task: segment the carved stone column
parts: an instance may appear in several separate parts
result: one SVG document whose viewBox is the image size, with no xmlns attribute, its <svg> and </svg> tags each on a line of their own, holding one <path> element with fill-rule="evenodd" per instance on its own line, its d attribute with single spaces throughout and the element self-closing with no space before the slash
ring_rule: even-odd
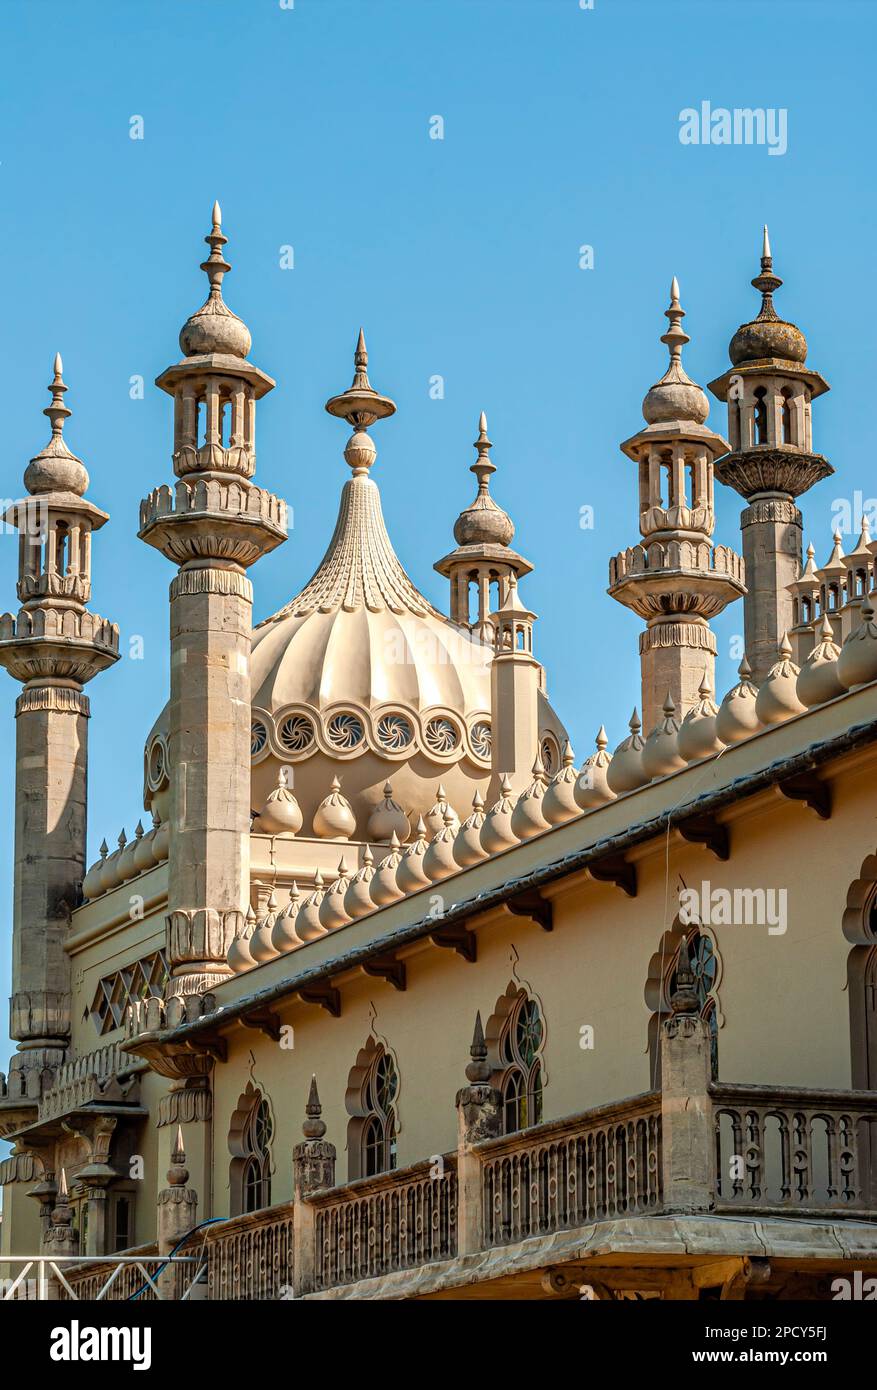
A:
<svg viewBox="0 0 877 1390">
<path fill-rule="evenodd" d="M 665 1211 L 683 1213 L 705 1212 L 713 1209 L 715 1198 L 715 1141 L 709 1084 L 711 1079 L 710 1033 L 707 1022 L 701 1018 L 692 974 L 683 951 L 677 975 L 677 988 L 671 1000 L 672 1014 L 662 1023 L 661 1070 L 662 1110 L 663 1204 Z"/>
<path fill-rule="evenodd" d="M 333 1144 L 325 1140 L 326 1126 L 322 1119 L 316 1079 L 313 1075 L 311 1083 L 303 1127 L 304 1141 L 295 1146 L 293 1152 L 294 1215 L 294 1277 L 296 1297 L 314 1290 L 316 1254 L 315 1243 L 315 1212 L 308 1199 L 313 1192 L 335 1186 L 336 1149 Z"/>
<path fill-rule="evenodd" d="M 491 1071 L 487 1059 L 487 1050 L 479 1011 L 476 1017 L 474 1032 L 466 1074 L 469 1084 L 456 1094 L 458 1117 L 457 1179 L 458 1191 L 457 1236 L 459 1255 L 471 1253 L 483 1249 L 483 1184 L 481 1159 L 472 1150 L 472 1145 L 480 1141 L 499 1136 L 502 1131 L 502 1099 L 499 1091 L 490 1084 Z"/>
</svg>

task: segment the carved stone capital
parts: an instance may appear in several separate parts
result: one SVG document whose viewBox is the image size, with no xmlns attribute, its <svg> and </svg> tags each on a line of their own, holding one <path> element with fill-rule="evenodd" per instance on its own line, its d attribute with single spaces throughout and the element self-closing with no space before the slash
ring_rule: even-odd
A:
<svg viewBox="0 0 877 1390">
<path fill-rule="evenodd" d="M 747 450 L 730 453 L 715 462 L 715 476 L 724 484 L 731 487 L 748 499 L 761 492 L 780 492 L 792 497 L 801 495 L 819 481 L 832 475 L 835 470 L 822 455 L 804 452 L 788 447 L 757 446 Z"/>
<path fill-rule="evenodd" d="M 174 909 L 167 917 L 170 962 L 173 967 L 187 966 L 186 974 L 197 976 L 207 973 L 223 979 L 228 973 L 227 954 L 234 939 L 242 933 L 245 925 L 245 914 L 238 909 L 220 911 L 212 908 Z M 182 988 L 185 978 L 184 973 L 174 969 L 175 978 L 171 992 L 176 995 L 201 992 Z"/>
<path fill-rule="evenodd" d="M 157 1128 L 209 1121 L 212 1117 L 212 1094 L 206 1083 L 206 1078 L 200 1078 L 193 1083 L 170 1091 L 159 1099 Z"/>
<path fill-rule="evenodd" d="M 462 1088 L 457 1094 L 455 1103 L 460 1114 L 463 1138 L 470 1144 L 486 1139 L 498 1136 L 502 1131 L 502 1096 L 498 1089 L 487 1083 L 476 1083 Z"/>
<path fill-rule="evenodd" d="M 253 600 L 252 582 L 239 570 L 210 567 L 183 568 L 170 585 L 170 601 L 182 596 L 205 593 L 239 597 L 251 604 Z"/>
<path fill-rule="evenodd" d="M 703 623 L 676 621 L 674 622 L 658 622 L 648 628 L 640 634 L 639 647 L 641 655 L 651 650 L 663 648 L 691 648 L 716 656 L 717 646 L 715 636 L 711 629 Z"/>
<path fill-rule="evenodd" d="M 742 511 L 740 520 L 742 529 L 754 524 L 765 523 L 778 523 L 797 526 L 799 530 L 803 528 L 802 512 L 790 498 L 776 497 L 763 497 L 754 501 Z"/>
<path fill-rule="evenodd" d="M 333 1144 L 325 1140 L 306 1140 L 294 1146 L 293 1153 L 293 1171 L 296 1196 L 305 1197 L 312 1192 L 324 1188 L 332 1188 L 335 1184 L 336 1149 Z"/>
<path fill-rule="evenodd" d="M 24 689 L 17 699 L 15 709 L 16 716 L 33 711 L 48 711 L 81 715 L 86 718 L 90 718 L 90 701 L 88 696 L 81 691 L 62 686 L 43 685 Z"/>
</svg>

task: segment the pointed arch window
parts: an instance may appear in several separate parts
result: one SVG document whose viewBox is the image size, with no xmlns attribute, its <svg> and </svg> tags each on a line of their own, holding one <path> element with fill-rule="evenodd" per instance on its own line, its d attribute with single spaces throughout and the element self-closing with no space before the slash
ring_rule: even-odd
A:
<svg viewBox="0 0 877 1390">
<path fill-rule="evenodd" d="M 249 1082 L 247 1089 L 239 1099 L 238 1106 L 233 1116 L 229 1137 L 229 1146 L 232 1156 L 230 1175 L 231 1197 L 231 1214 L 237 1215 L 256 1211 L 271 1205 L 271 1147 L 274 1131 L 272 1112 L 267 1098 Z"/>
<path fill-rule="evenodd" d="M 488 1023 L 487 1042 L 493 1068 L 492 1083 L 501 1093 L 504 1133 L 509 1134 L 541 1123 L 543 1111 L 545 1026 L 539 1003 L 528 991 L 512 983 L 498 1002 L 496 1010 Z"/>
<path fill-rule="evenodd" d="M 372 1036 L 358 1056 L 356 1065 L 350 1073 L 346 1103 L 352 1117 L 348 1126 L 348 1166 L 350 1178 L 369 1177 L 397 1168 L 398 1150 L 397 1142 L 398 1128 L 397 1112 L 399 1088 L 399 1078 L 394 1058 L 384 1045 Z"/>
</svg>

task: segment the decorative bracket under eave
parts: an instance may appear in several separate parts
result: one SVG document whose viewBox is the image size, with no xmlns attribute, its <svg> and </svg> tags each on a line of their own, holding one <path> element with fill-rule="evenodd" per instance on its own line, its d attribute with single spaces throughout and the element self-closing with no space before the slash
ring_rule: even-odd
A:
<svg viewBox="0 0 877 1390">
<path fill-rule="evenodd" d="M 340 1017 L 341 1013 L 341 998 L 340 991 L 328 981 L 318 981 L 311 985 L 301 987 L 297 989 L 298 996 L 303 1002 L 317 1004 L 324 1008 L 335 1018 Z"/>
<path fill-rule="evenodd" d="M 385 980 L 399 991 L 405 991 L 407 986 L 406 968 L 405 963 L 394 956 L 387 956 L 383 957 L 377 957 L 362 964 L 363 973 L 368 976 Z"/>
<path fill-rule="evenodd" d="M 703 845 L 714 853 L 719 860 L 726 861 L 730 858 L 729 829 L 712 815 L 701 815 L 691 817 L 677 823 L 676 828 L 683 839 L 689 842 Z"/>
<path fill-rule="evenodd" d="M 477 939 L 475 933 L 471 931 L 462 923 L 454 923 L 437 929 L 430 933 L 430 940 L 436 947 L 454 950 L 470 963 L 474 963 L 477 959 Z"/>
<path fill-rule="evenodd" d="M 819 779 L 812 773 L 802 773 L 777 781 L 776 785 L 779 792 L 789 799 L 802 801 L 814 811 L 822 819 L 829 819 L 831 815 L 831 790 L 827 783 Z"/>
<path fill-rule="evenodd" d="M 601 859 L 587 865 L 587 873 L 598 882 L 609 882 L 614 884 L 632 898 L 637 896 L 637 881 L 635 865 L 626 861 L 622 855 L 612 855 Z"/>
<path fill-rule="evenodd" d="M 512 895 L 506 900 L 505 905 L 512 914 L 529 918 L 539 925 L 545 932 L 551 932 L 553 928 L 553 905 L 551 901 L 543 896 L 539 889 L 526 889 Z"/>
</svg>

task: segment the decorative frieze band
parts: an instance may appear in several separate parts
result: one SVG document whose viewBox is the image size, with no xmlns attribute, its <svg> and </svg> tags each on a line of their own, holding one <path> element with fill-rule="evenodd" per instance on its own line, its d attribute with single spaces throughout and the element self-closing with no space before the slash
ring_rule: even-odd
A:
<svg viewBox="0 0 877 1390">
<path fill-rule="evenodd" d="M 32 1182 L 37 1176 L 37 1164 L 35 1159 L 30 1153 L 12 1154 L 0 1162 L 0 1187 L 16 1182 Z"/>
<path fill-rule="evenodd" d="M 741 528 L 757 523 L 776 522 L 802 527 L 802 513 L 792 500 L 777 498 L 763 498 L 750 504 L 741 514 Z"/>
<path fill-rule="evenodd" d="M 210 567 L 211 568 L 184 569 L 174 578 L 170 586 L 170 596 L 171 600 L 181 596 L 207 593 L 241 598 L 250 603 L 253 601 L 253 590 L 251 581 L 243 574 L 237 571 Z"/>
<path fill-rule="evenodd" d="M 666 622 L 648 628 L 640 634 L 639 650 L 641 655 L 658 648 L 671 648 L 686 647 L 706 652 L 715 657 L 717 650 L 716 637 L 707 625 L 682 622 Z"/>
<path fill-rule="evenodd" d="M 42 686 L 23 690 L 16 700 L 16 716 L 31 711 L 46 711 L 79 714 L 86 718 L 90 717 L 90 698 L 82 692 L 63 687 Z"/>
</svg>

